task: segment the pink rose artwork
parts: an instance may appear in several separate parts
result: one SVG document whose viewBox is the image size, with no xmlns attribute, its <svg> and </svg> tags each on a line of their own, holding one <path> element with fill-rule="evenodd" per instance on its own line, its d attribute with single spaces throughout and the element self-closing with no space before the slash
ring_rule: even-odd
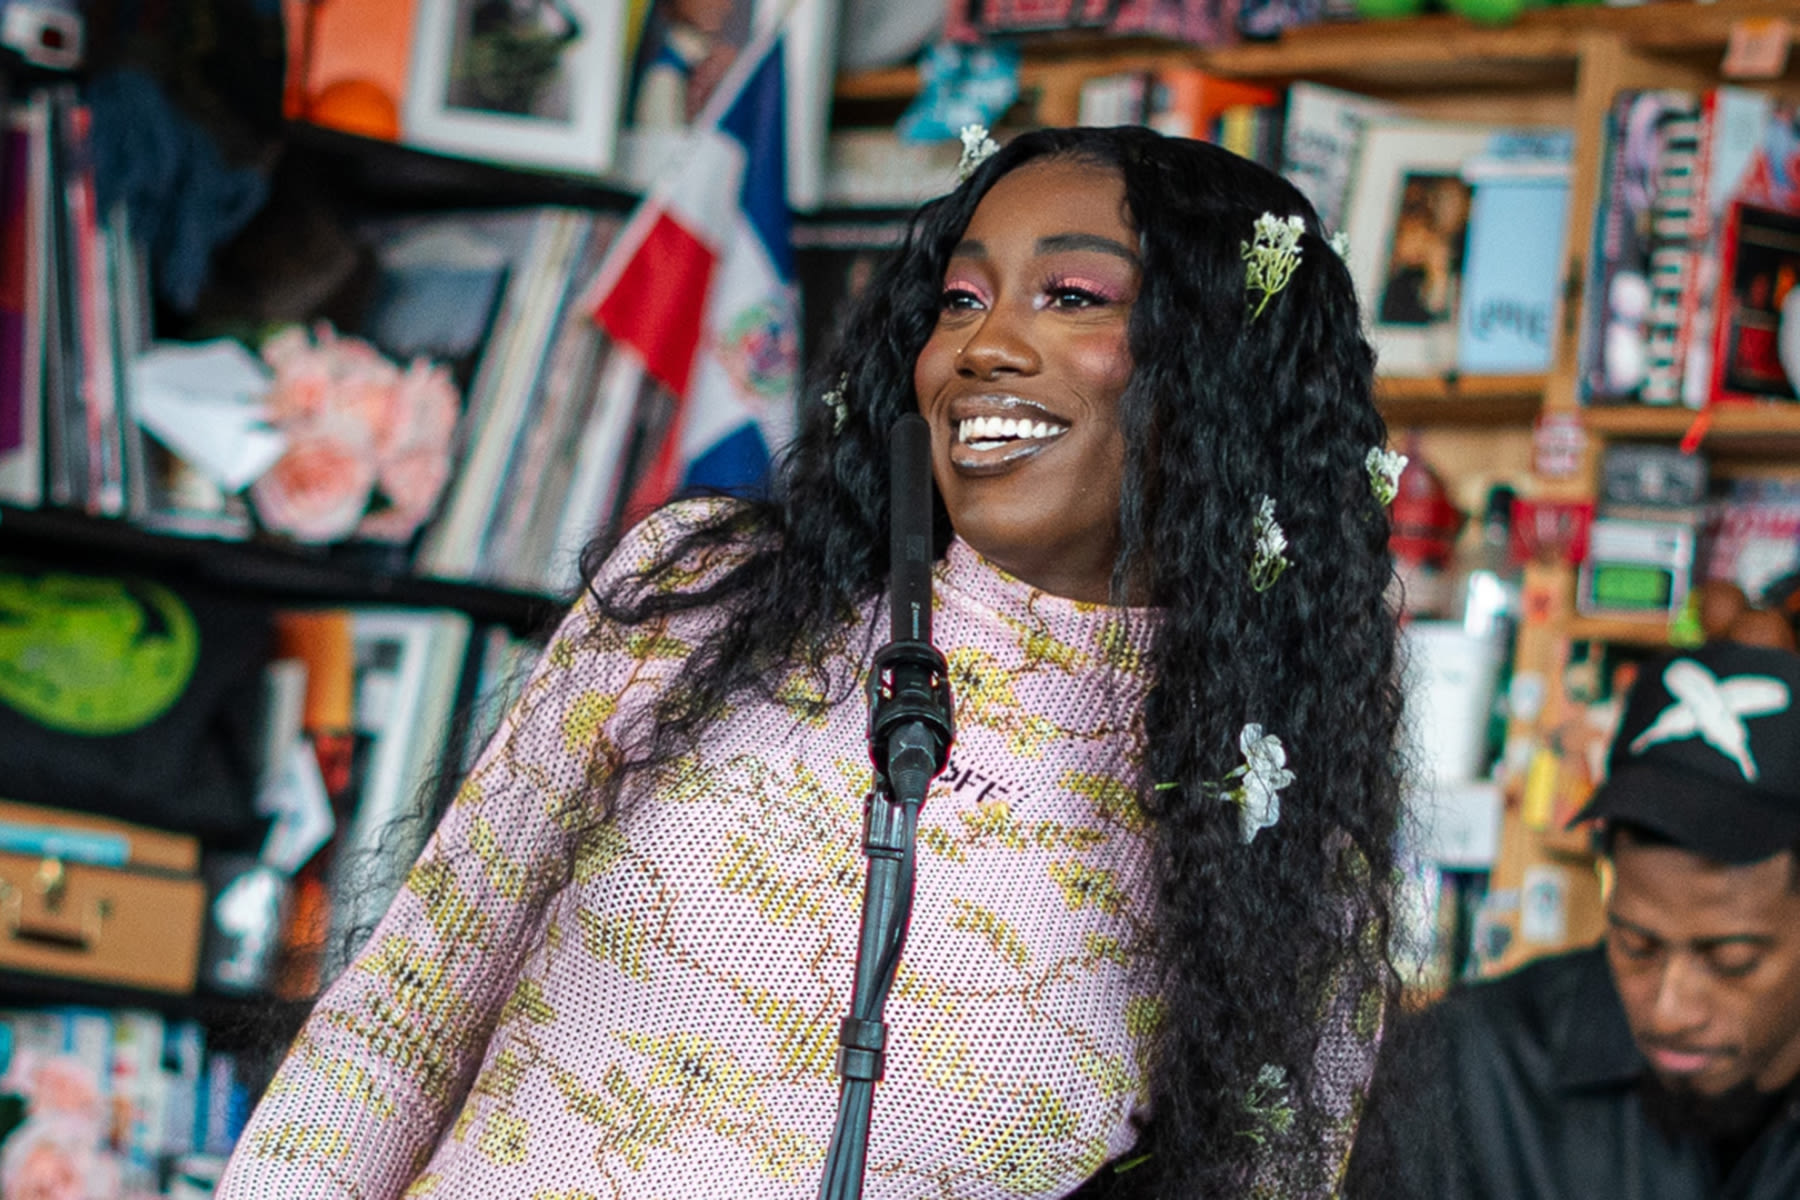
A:
<svg viewBox="0 0 1800 1200">
<path fill-rule="evenodd" d="M 8 1200 L 102 1200 L 117 1193 L 117 1179 L 109 1158 L 100 1151 L 98 1126 L 91 1122 L 63 1115 L 33 1115 L 15 1129 L 0 1148 L 0 1194 Z"/>
<path fill-rule="evenodd" d="M 451 450 L 461 402 L 448 370 L 416 359 L 402 371 L 365 340 L 341 335 L 323 322 L 309 332 L 296 326 L 281 330 L 266 341 L 261 354 L 276 376 L 265 403 L 271 420 L 288 436 L 288 451 L 250 490 L 259 517 L 267 527 L 306 543 L 328 543 L 354 536 L 398 543 L 406 542 L 433 513 L 449 479 Z"/>
<path fill-rule="evenodd" d="M 102 1117 L 102 1104 L 98 1085 L 90 1068 L 78 1058 L 60 1055 L 42 1060 L 33 1070 L 28 1090 L 29 1110 L 33 1116 L 57 1116 L 88 1121 L 98 1125 Z"/>
</svg>

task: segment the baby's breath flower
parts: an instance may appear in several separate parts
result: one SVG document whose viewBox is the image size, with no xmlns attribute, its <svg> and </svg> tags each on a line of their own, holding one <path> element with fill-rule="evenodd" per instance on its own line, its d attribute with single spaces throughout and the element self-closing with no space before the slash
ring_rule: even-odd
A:
<svg viewBox="0 0 1800 1200">
<path fill-rule="evenodd" d="M 1265 1063 L 1245 1096 L 1245 1110 L 1253 1119 L 1252 1128 L 1240 1132 L 1260 1145 L 1264 1145 L 1270 1137 L 1285 1134 L 1292 1128 L 1295 1116 L 1288 1094 L 1288 1082 L 1285 1068 Z"/>
<path fill-rule="evenodd" d="M 821 401 L 833 412 L 833 434 L 841 433 L 847 419 L 846 390 L 849 376 L 845 373 L 840 375 L 839 379 L 835 385 L 821 396 Z"/>
<path fill-rule="evenodd" d="M 1350 250 L 1348 234 L 1341 230 L 1332 234 L 1329 240 L 1330 247 L 1339 257 L 1347 262 Z"/>
<path fill-rule="evenodd" d="M 998 150 L 999 146 L 989 135 L 988 129 L 983 124 L 969 124 L 961 129 L 962 152 L 958 167 L 958 182 L 966 182 L 986 159 Z"/>
<path fill-rule="evenodd" d="M 1371 489 L 1378 502 L 1384 506 L 1393 502 L 1397 495 L 1400 476 L 1409 460 L 1407 455 L 1380 447 L 1371 447 L 1365 459 Z"/>
<path fill-rule="evenodd" d="M 1301 258 L 1299 240 L 1305 229 L 1303 217 L 1291 216 L 1284 219 L 1265 212 L 1256 222 L 1254 240 L 1241 243 L 1242 255 L 1246 262 L 1246 284 L 1248 293 L 1261 294 L 1251 315 L 1253 320 L 1260 315 L 1270 299 L 1285 288 Z"/>
<path fill-rule="evenodd" d="M 1291 564 L 1284 552 L 1288 544 L 1284 531 L 1274 518 L 1274 499 L 1265 495 L 1259 498 L 1258 508 L 1253 520 L 1254 544 L 1250 569 L 1250 579 L 1253 589 L 1259 593 L 1268 590 Z"/>
</svg>

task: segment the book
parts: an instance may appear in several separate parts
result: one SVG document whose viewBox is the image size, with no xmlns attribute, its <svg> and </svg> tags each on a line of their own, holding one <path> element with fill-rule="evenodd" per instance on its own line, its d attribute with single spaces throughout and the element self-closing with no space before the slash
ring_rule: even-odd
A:
<svg viewBox="0 0 1800 1200">
<path fill-rule="evenodd" d="M 461 431 L 461 448 L 441 511 L 426 533 L 415 560 L 422 572 L 448 578 L 469 578 L 480 563 L 481 544 L 528 412 L 558 318 L 571 294 L 571 271 L 582 237 L 595 220 L 592 214 L 560 209 L 538 209 L 501 215 L 493 231 L 507 249 L 511 263 L 499 310 L 468 393 Z"/>
<path fill-rule="evenodd" d="M 1346 228 L 1346 208 L 1363 131 L 1369 121 L 1396 116 L 1400 110 L 1388 102 L 1308 81 L 1298 81 L 1288 87 L 1281 143 L 1280 172 L 1308 197 L 1326 230 L 1337 231 Z"/>
<path fill-rule="evenodd" d="M 1528 143 L 1517 139 L 1466 165 L 1463 175 L 1473 188 L 1457 336 L 1457 370 L 1471 374 L 1537 373 L 1547 371 L 1551 364 L 1569 194 L 1570 138 L 1542 137 Z"/>
<path fill-rule="evenodd" d="M 1691 190 L 1693 201 L 1686 213 L 1685 263 L 1680 270 L 1680 291 L 1674 321 L 1671 401 L 1692 408 L 1704 407 L 1711 384 L 1713 335 L 1720 279 L 1720 257 L 1726 212 L 1756 158 L 1774 102 L 1762 93 L 1724 85 L 1709 90 L 1702 97 L 1697 151 L 1694 160 Z"/>
<path fill-rule="evenodd" d="M 1602 172 L 1591 230 L 1578 350 L 1581 401 L 1585 404 L 1637 403 L 1646 378 L 1650 316 L 1653 238 L 1653 201 L 1659 193 L 1664 145 L 1668 134 L 1697 113 L 1697 98 L 1690 93 L 1672 90 L 1630 90 L 1617 95 L 1609 109 L 1603 137 Z"/>
<path fill-rule="evenodd" d="M 1681 363 L 1680 327 L 1681 299 L 1697 259 L 1695 247 L 1699 211 L 1702 205 L 1700 174 L 1703 111 L 1697 98 L 1692 108 L 1673 108 L 1659 116 L 1655 171 L 1650 204 L 1649 299 L 1645 320 L 1644 375 L 1637 397 L 1644 404 L 1671 405 L 1679 400 Z"/>
<path fill-rule="evenodd" d="M 48 114 L 46 99 L 40 92 L 29 102 L 9 110 L 0 144 L 0 500 L 33 508 L 44 500 L 43 365 L 46 292 L 44 260 Z"/>
<path fill-rule="evenodd" d="M 350 818 L 335 841 L 328 876 L 330 936 L 322 966 L 321 983 L 327 983 L 346 966 L 347 940 L 375 924 L 395 894 L 428 835 L 433 785 L 448 780 L 454 764 L 444 758 L 471 635 L 471 621 L 465 613 L 447 610 L 356 609 L 350 615 L 355 658 L 355 727 L 363 755 Z"/>
</svg>

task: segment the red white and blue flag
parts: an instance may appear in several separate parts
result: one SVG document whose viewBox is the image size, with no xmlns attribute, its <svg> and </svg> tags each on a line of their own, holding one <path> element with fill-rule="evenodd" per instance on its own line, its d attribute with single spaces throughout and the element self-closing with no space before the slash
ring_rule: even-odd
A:
<svg viewBox="0 0 1800 1200">
<path fill-rule="evenodd" d="M 649 374 L 676 398 L 672 423 L 633 487 L 628 507 L 639 513 L 681 492 L 706 489 L 745 493 L 764 485 L 772 452 L 790 436 L 798 377 L 798 305 L 785 178 L 783 40 L 772 30 L 747 45 L 695 121 L 685 156 L 658 179 L 618 237 L 587 296 L 594 319 L 617 343 L 638 355 Z"/>
</svg>

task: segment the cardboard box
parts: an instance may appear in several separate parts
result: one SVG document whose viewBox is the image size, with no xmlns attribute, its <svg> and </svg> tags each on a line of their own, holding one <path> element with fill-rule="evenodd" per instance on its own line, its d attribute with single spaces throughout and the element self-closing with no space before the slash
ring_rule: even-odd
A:
<svg viewBox="0 0 1800 1200">
<path fill-rule="evenodd" d="M 0 801 L 0 968 L 175 993 L 193 990 L 207 894 L 198 874 L 200 845 L 194 838 L 92 816 Z"/>
</svg>

